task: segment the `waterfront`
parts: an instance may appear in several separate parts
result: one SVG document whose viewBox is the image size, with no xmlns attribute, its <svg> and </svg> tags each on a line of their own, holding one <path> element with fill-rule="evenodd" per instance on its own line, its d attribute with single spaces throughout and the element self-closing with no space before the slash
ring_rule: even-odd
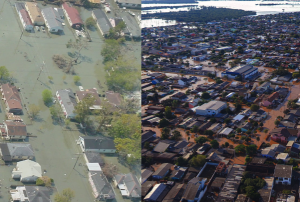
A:
<svg viewBox="0 0 300 202">
<path fill-rule="evenodd" d="M 284 12 L 299 12 L 300 10 L 300 4 L 292 6 L 293 5 L 286 5 L 266 6 L 262 6 L 254 5 L 260 3 L 260 1 L 201 1 L 203 2 L 198 2 L 198 7 L 204 6 L 208 6 L 221 7 L 235 9 L 241 9 L 247 11 L 256 11 L 258 15 L 262 15 L 282 13 L 284 8 Z M 176 8 L 172 8 L 172 6 L 177 6 L 186 5 L 184 4 L 147 4 L 143 6 L 145 7 L 164 6 L 169 6 L 170 8 L 159 9 L 151 10 L 144 10 L 143 9 L 142 14 L 158 12 L 166 12 L 183 11 L 187 11 L 191 6 L 194 7 L 195 3 L 194 5 L 188 4 L 186 4 L 187 7 Z M 160 19 L 154 19 L 148 20 L 142 20 L 142 27 L 152 27 L 172 25 L 176 24 L 176 22 L 174 21 L 168 21 Z M 272 1 L 271 3 L 284 3 L 282 2 Z M 266 1 L 264 1 L 264 3 L 269 3 Z"/>
</svg>

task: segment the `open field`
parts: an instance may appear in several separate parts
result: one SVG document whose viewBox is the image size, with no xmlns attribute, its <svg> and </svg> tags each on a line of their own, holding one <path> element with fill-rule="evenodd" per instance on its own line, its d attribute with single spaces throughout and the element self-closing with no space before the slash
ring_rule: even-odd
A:
<svg viewBox="0 0 300 202">
<path fill-rule="evenodd" d="M 73 31 L 66 22 L 64 29 L 64 34 L 59 36 L 40 32 L 32 33 L 22 33 L 20 22 L 13 5 L 15 1 L 7 1 L 1 2 L 0 19 L 1 23 L 0 32 L 0 45 L 1 49 L 0 60 L 0 66 L 6 66 L 13 76 L 15 85 L 20 88 L 21 98 L 24 106 L 31 104 L 35 104 L 42 108 L 38 118 L 32 122 L 28 117 L 25 109 L 21 117 L 27 125 L 27 132 L 38 137 L 30 137 L 28 141 L 35 150 L 36 160 L 46 172 L 46 175 L 54 179 L 55 187 L 58 191 L 68 188 L 72 189 L 75 193 L 75 198 L 73 202 L 94 201 L 91 188 L 88 181 L 87 174 L 87 170 L 82 153 L 76 141 L 80 135 L 84 135 L 72 122 L 71 126 L 71 130 L 66 130 L 64 126 L 53 122 L 48 108 L 43 104 L 42 97 L 42 91 L 45 89 L 50 89 L 54 95 L 57 89 L 71 88 L 74 92 L 78 90 L 78 86 L 82 86 L 86 89 L 96 87 L 101 95 L 108 89 L 105 85 L 105 72 L 103 68 L 102 59 L 100 54 L 103 43 L 103 37 L 97 32 L 91 32 L 92 42 L 90 42 L 87 49 L 82 51 L 82 57 L 77 65 L 74 66 L 76 74 L 80 76 L 80 83 L 75 84 L 73 80 L 73 75 L 66 74 L 53 63 L 52 58 L 53 54 L 62 54 L 68 57 L 68 53 L 73 51 L 66 48 L 66 44 L 70 39 L 75 40 Z M 20 184 L 11 179 L 11 172 L 14 166 L 0 166 L 1 180 L 1 202 L 9 201 L 10 196 L 7 187 Z M 132 47 L 127 56 L 132 59 L 140 60 L 140 46 L 138 42 L 127 42 L 126 45 Z M 83 20 L 91 16 L 91 11 L 81 9 L 82 16 Z M 5 110 L 1 102 L 0 119 L 4 121 L 5 115 Z M 96 83 L 99 79 L 103 87 L 101 90 Z M 48 76 L 52 76 L 53 80 L 49 81 Z M 118 196 L 119 201 L 125 201 Z M 78 157 L 78 161 L 75 165 L 75 163 Z"/>
</svg>

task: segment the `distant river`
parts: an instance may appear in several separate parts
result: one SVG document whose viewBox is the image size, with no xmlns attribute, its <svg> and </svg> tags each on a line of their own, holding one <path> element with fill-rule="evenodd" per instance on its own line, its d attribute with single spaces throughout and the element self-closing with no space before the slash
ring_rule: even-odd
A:
<svg viewBox="0 0 300 202">
<path fill-rule="evenodd" d="M 282 13 L 284 8 L 284 12 L 300 12 L 300 2 L 294 2 L 299 5 L 297 5 L 291 6 L 293 5 L 287 5 L 265 6 L 259 6 L 254 4 L 262 3 L 263 2 L 257 1 L 201 1 L 203 2 L 198 2 L 198 4 L 194 4 L 191 6 L 207 6 L 222 7 L 236 9 L 240 9 L 248 11 L 256 11 L 257 15 L 261 15 L 272 14 Z M 146 20 L 142 20 L 142 27 L 152 27 L 171 25 L 175 25 L 177 21 L 168 21 L 160 19 L 148 19 Z M 143 10 L 141 14 L 159 12 L 183 11 L 187 11 L 189 7 L 183 7 L 174 9 L 169 8 L 150 10 Z M 188 6 L 192 4 L 144 4 L 143 7 L 164 6 L 171 6 L 169 7 L 175 6 L 186 5 Z M 279 1 L 281 2 L 273 1 L 264 1 L 263 3 L 285 3 L 287 2 Z M 293 2 L 288 2 L 291 3 Z"/>
</svg>

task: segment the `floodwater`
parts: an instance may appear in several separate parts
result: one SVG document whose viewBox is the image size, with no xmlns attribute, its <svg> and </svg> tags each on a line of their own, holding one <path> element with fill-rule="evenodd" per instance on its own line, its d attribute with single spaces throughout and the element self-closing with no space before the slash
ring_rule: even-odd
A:
<svg viewBox="0 0 300 202">
<path fill-rule="evenodd" d="M 91 36 L 93 41 L 88 43 L 88 48 L 82 51 L 82 56 L 79 63 L 74 66 L 76 74 L 80 76 L 81 80 L 77 85 L 73 80 L 73 75 L 66 74 L 51 61 L 54 54 L 61 54 L 67 56 L 72 50 L 66 48 L 66 44 L 70 39 L 75 40 L 74 32 L 65 21 L 64 34 L 60 36 L 40 32 L 32 33 L 22 32 L 19 19 L 13 6 L 15 0 L 1 2 L 0 19 L 0 45 L 1 49 L 0 60 L 0 66 L 6 66 L 12 74 L 14 78 L 14 83 L 20 90 L 23 105 L 36 104 L 42 109 L 37 119 L 32 122 L 29 120 L 25 108 L 24 113 L 21 117 L 27 125 L 27 132 L 37 137 L 30 137 L 28 141 L 32 146 L 35 152 L 36 160 L 46 172 L 45 174 L 54 180 L 56 190 L 61 191 L 66 188 L 72 189 L 75 193 L 74 202 L 94 201 L 91 188 L 88 181 L 87 168 L 81 151 L 76 141 L 80 135 L 84 135 L 81 131 L 77 130 L 76 124 L 71 123 L 71 130 L 66 130 L 64 126 L 53 122 L 48 108 L 43 104 L 42 97 L 42 91 L 45 89 L 50 89 L 54 95 L 57 90 L 62 89 L 71 88 L 74 92 L 78 90 L 78 86 L 83 86 L 85 89 L 97 87 L 101 95 L 108 89 L 105 85 L 105 73 L 100 52 L 104 42 L 102 36 L 97 32 L 91 32 Z M 0 202 L 7 202 L 10 197 L 9 190 L 5 188 L 21 183 L 11 180 L 11 172 L 14 166 L 0 166 L 0 167 L 1 178 L 0 187 L 1 195 Z M 140 47 L 138 42 L 128 42 L 127 45 L 134 47 L 128 55 L 140 60 Z M 82 8 L 81 13 L 84 20 L 91 16 L 91 12 Z M 1 101 L 0 119 L 4 120 L 5 114 L 5 110 Z M 97 83 L 99 79 L 103 87 L 100 90 Z M 48 76 L 52 76 L 53 80 L 49 81 Z M 128 201 L 121 199 L 117 201 Z"/>
<path fill-rule="evenodd" d="M 254 5 L 262 2 L 258 1 L 199 1 L 198 3 L 198 7 L 205 6 L 210 6 L 227 8 L 236 9 L 240 9 L 248 11 L 256 11 L 257 15 L 261 15 L 272 14 L 282 13 L 284 8 L 284 12 L 299 12 L 300 8 L 300 4 L 290 5 L 263 6 Z M 142 14 L 148 13 L 159 12 L 164 12 L 181 11 L 188 10 L 188 5 L 191 5 L 189 4 L 145 4 L 144 7 L 164 6 L 168 6 L 173 7 L 171 6 L 187 5 L 187 7 L 178 8 L 174 9 L 171 8 L 167 9 L 166 8 L 162 9 L 148 10 L 142 11 Z M 154 27 L 163 26 L 174 25 L 175 21 L 168 21 L 160 19 L 150 20 L 146 19 L 148 20 L 142 20 L 142 27 Z M 271 1 L 271 3 L 283 3 L 282 1 L 280 2 L 275 1 Z M 268 3 L 268 1 L 264 1 L 263 3 Z M 297 3 L 299 2 L 294 2 Z"/>
</svg>

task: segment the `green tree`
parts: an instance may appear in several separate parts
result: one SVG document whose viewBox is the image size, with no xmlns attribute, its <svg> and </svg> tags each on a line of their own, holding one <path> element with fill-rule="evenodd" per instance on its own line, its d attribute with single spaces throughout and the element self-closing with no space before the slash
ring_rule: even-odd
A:
<svg viewBox="0 0 300 202">
<path fill-rule="evenodd" d="M 169 129 L 165 127 L 162 129 L 161 138 L 162 140 L 170 138 L 169 137 L 170 133 L 170 129 Z"/>
<path fill-rule="evenodd" d="M 172 119 L 173 117 L 172 110 L 171 112 L 171 107 L 167 106 L 166 108 L 165 106 L 165 115 L 167 119 Z"/>
<path fill-rule="evenodd" d="M 200 167 L 204 165 L 206 161 L 206 156 L 204 155 L 197 155 L 195 156 L 188 161 L 190 162 L 188 162 L 190 166 L 195 167 Z"/>
<path fill-rule="evenodd" d="M 110 61 L 112 61 L 118 58 L 120 54 L 120 45 L 117 40 L 111 39 L 106 39 L 105 42 L 104 46 L 101 52 L 101 54 L 104 58 L 104 63 Z"/>
<path fill-rule="evenodd" d="M 277 127 L 280 123 L 280 122 L 277 118 L 277 121 L 276 119 L 274 123 Z"/>
<path fill-rule="evenodd" d="M 193 126 L 193 128 L 191 130 L 192 133 L 197 133 L 198 131 L 198 126 L 194 125 L 196 126 Z"/>
<path fill-rule="evenodd" d="M 212 118 L 211 117 L 210 122 L 215 123 L 217 122 L 216 118 Z"/>
<path fill-rule="evenodd" d="M 90 95 L 80 101 L 75 107 L 74 113 L 77 115 L 75 117 L 78 122 L 84 124 L 88 124 L 89 117 L 88 116 L 90 113 L 90 107 L 93 106 L 94 102 L 95 102 L 95 98 Z"/>
<path fill-rule="evenodd" d="M 241 128 L 237 128 L 236 131 L 237 133 L 241 133 L 242 129 L 241 131 Z"/>
<path fill-rule="evenodd" d="M 52 119 L 57 120 L 60 118 L 60 109 L 55 105 L 54 105 L 49 108 L 51 116 L 52 116 Z"/>
<path fill-rule="evenodd" d="M 122 138 L 115 138 L 114 140 L 115 146 L 117 151 L 120 155 L 125 157 L 128 164 L 136 164 L 141 158 L 141 150 L 140 143 L 141 139 Z M 127 155 L 130 154 L 129 156 Z"/>
<path fill-rule="evenodd" d="M 167 126 L 171 123 L 169 121 L 164 118 L 162 119 L 161 119 L 159 123 L 159 127 L 162 128 Z"/>
<path fill-rule="evenodd" d="M 66 128 L 68 128 L 71 122 L 70 119 L 65 119 L 65 122 L 64 120 Z"/>
<path fill-rule="evenodd" d="M 250 108 L 251 111 L 258 111 L 259 110 L 259 106 L 255 104 L 252 104 Z"/>
<path fill-rule="evenodd" d="M 74 83 L 78 83 L 79 82 L 81 78 L 77 75 L 76 74 L 73 78 Z"/>
<path fill-rule="evenodd" d="M 181 156 L 179 157 L 178 158 L 175 163 L 177 166 L 187 166 L 188 161 Z"/>
<path fill-rule="evenodd" d="M 52 103 L 52 94 L 51 90 L 45 89 L 42 93 L 42 97 L 45 105 L 50 105 L 48 104 Z"/>
<path fill-rule="evenodd" d="M 87 28 L 91 29 L 92 27 L 96 27 L 96 22 L 93 17 L 90 17 L 86 19 L 85 24 Z"/>
<path fill-rule="evenodd" d="M 249 156 L 253 156 L 256 155 L 257 151 L 257 146 L 253 144 L 246 147 L 246 152 Z"/>
<path fill-rule="evenodd" d="M 210 95 L 208 92 L 203 92 L 201 98 L 206 99 L 210 99 L 211 96 Z"/>
<path fill-rule="evenodd" d="M 176 130 L 172 132 L 172 136 L 173 134 L 172 139 L 173 139 L 177 141 L 181 140 L 182 136 L 180 132 Z"/>
<path fill-rule="evenodd" d="M 219 148 L 219 144 L 217 140 L 213 140 L 209 143 L 211 144 L 212 148 L 216 149 Z"/>
<path fill-rule="evenodd" d="M 201 145 L 207 141 L 209 140 L 205 137 L 203 136 L 201 136 L 196 138 L 195 137 L 195 142 Z"/>
<path fill-rule="evenodd" d="M 229 124 L 231 120 L 232 119 L 226 118 L 224 121 L 225 124 Z"/>
<path fill-rule="evenodd" d="M 122 114 L 121 116 L 117 116 L 112 120 L 111 125 L 109 132 L 109 136 L 116 138 L 127 138 L 136 139 L 141 137 L 140 131 L 141 131 L 140 117 L 135 114 Z"/>
<path fill-rule="evenodd" d="M 4 66 L 0 66 L 0 80 L 4 81 L 9 79 L 10 74 L 9 73 L 8 69 Z"/>
<path fill-rule="evenodd" d="M 213 131 L 209 130 L 207 130 L 203 133 L 206 135 L 211 136 L 213 135 Z"/>
<path fill-rule="evenodd" d="M 260 197 L 260 195 L 257 191 L 254 186 L 247 186 L 245 190 L 246 190 L 246 193 L 247 197 L 251 198 L 253 200 L 257 201 Z"/>
<path fill-rule="evenodd" d="M 238 154 L 242 154 L 246 152 L 246 149 L 244 145 L 243 144 L 239 144 L 239 145 L 235 147 L 235 152 Z"/>
<path fill-rule="evenodd" d="M 56 193 L 54 197 L 54 201 L 57 202 L 71 202 L 72 200 L 75 196 L 75 195 L 74 191 L 68 188 L 66 189 L 65 189 L 60 193 Z"/>
</svg>

